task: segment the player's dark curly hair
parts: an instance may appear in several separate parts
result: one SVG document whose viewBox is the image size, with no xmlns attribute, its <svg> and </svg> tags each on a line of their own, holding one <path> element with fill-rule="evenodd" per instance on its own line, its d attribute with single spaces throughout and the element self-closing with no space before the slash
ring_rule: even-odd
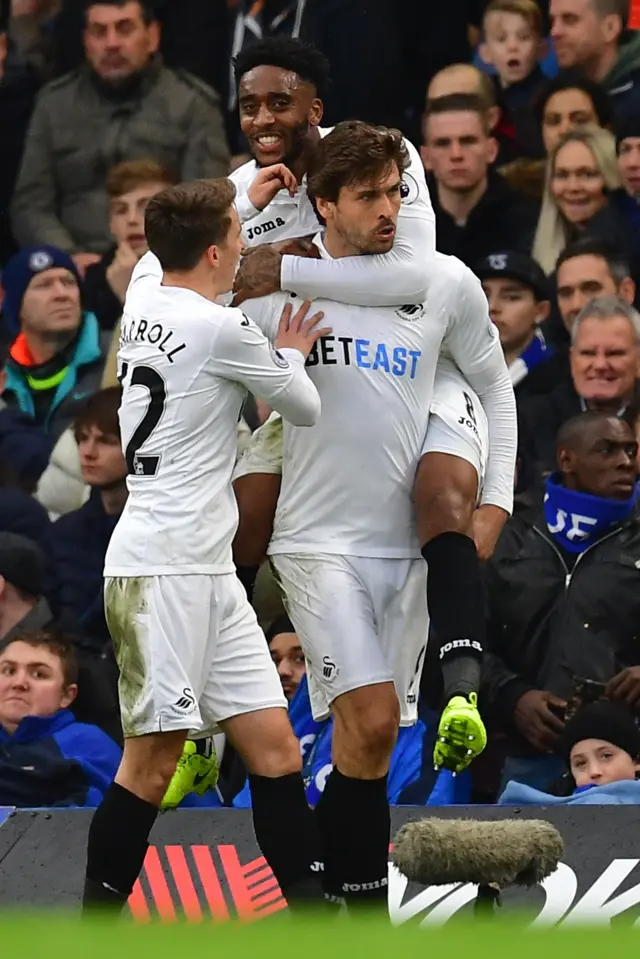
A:
<svg viewBox="0 0 640 959">
<path fill-rule="evenodd" d="M 336 203 L 341 189 L 357 182 L 365 183 L 378 181 L 394 162 L 397 166 L 401 177 L 409 165 L 410 159 L 400 131 L 370 124 L 357 120 L 339 122 L 328 135 L 320 140 L 310 164 L 308 175 L 308 196 L 314 204 L 317 197 Z"/>
<path fill-rule="evenodd" d="M 328 60 L 320 50 L 312 44 L 296 38 L 282 37 L 265 38 L 237 54 L 233 61 L 235 81 L 238 85 L 244 74 L 259 66 L 274 66 L 295 73 L 304 81 L 313 85 L 320 97 L 324 96 L 330 81 L 330 68 Z"/>
</svg>

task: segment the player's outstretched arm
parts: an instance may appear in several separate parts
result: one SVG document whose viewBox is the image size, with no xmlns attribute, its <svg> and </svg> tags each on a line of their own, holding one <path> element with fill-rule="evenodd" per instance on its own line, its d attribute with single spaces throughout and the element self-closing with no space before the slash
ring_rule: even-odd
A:
<svg viewBox="0 0 640 959">
<path fill-rule="evenodd" d="M 468 268 L 458 264 L 461 272 L 457 288 L 452 294 L 454 309 L 445 342 L 461 372 L 478 395 L 487 416 L 489 428 L 489 452 L 481 506 L 493 507 L 502 524 L 511 513 L 513 506 L 513 493 L 517 446 L 517 418 L 515 396 L 495 326 L 490 319 L 487 300 L 479 281 Z"/>
<path fill-rule="evenodd" d="M 429 270 L 435 254 L 435 217 L 421 160 L 415 147 L 405 139 L 411 160 L 403 180 L 403 200 L 398 221 L 396 237 L 391 251 L 382 255 L 350 257 L 336 260 L 310 259 L 287 255 L 283 256 L 281 268 L 281 288 L 309 299 L 323 298 L 349 304 L 368 306 L 393 306 L 422 303 L 426 299 Z"/>
<path fill-rule="evenodd" d="M 255 396 L 263 400 L 292 424 L 298 426 L 312 426 L 320 414 L 321 404 L 317 389 L 305 371 L 305 360 L 317 339 L 332 330 L 318 327 L 323 314 L 315 314 L 308 319 L 309 303 L 305 303 L 294 315 L 290 304 L 282 311 L 274 348 L 259 327 L 238 309 L 228 309 L 228 320 L 220 330 L 216 340 L 212 364 L 217 374 L 241 383 Z"/>
</svg>

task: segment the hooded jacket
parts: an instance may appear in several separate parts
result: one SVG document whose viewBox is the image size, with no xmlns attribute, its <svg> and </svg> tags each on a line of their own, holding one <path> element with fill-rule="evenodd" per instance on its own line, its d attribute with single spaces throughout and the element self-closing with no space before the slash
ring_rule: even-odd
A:
<svg viewBox="0 0 640 959">
<path fill-rule="evenodd" d="M 622 35 L 619 46 L 619 55 L 617 61 L 607 75 L 602 79 L 602 84 L 612 98 L 618 116 L 638 115 L 640 111 L 640 31 L 634 30 L 626 30 Z"/>
</svg>

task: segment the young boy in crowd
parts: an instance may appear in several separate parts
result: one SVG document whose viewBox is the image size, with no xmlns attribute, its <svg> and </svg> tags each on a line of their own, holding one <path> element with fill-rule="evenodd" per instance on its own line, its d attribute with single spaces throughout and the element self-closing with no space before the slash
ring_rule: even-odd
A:
<svg viewBox="0 0 640 959">
<path fill-rule="evenodd" d="M 553 350 L 548 347 L 539 328 L 550 312 L 549 292 L 546 277 L 537 263 L 526 255 L 511 250 L 488 255 L 473 270 L 480 279 L 489 303 L 490 316 L 499 333 L 500 341 L 518 401 L 525 395 L 547 391 L 553 387 L 555 364 L 549 365 Z"/>
<path fill-rule="evenodd" d="M 172 174 L 153 159 L 142 159 L 120 163 L 109 171 L 106 184 L 110 209 L 110 230 L 115 242 L 114 248 L 97 263 L 87 268 L 84 281 L 84 297 L 86 308 L 95 313 L 102 329 L 112 329 L 120 319 L 125 296 L 134 267 L 148 249 L 144 231 L 144 215 L 148 201 L 162 190 L 176 182 Z"/>
<path fill-rule="evenodd" d="M 542 35 L 542 14 L 536 0 L 490 0 L 483 18 L 483 41 L 479 50 L 483 60 L 495 69 L 495 81 L 502 114 L 499 133 L 502 139 L 508 134 L 511 140 L 510 159 L 525 157 L 537 158 L 544 156 L 541 135 L 533 117 L 532 102 L 545 79 L 539 64 L 546 50 Z"/>
</svg>

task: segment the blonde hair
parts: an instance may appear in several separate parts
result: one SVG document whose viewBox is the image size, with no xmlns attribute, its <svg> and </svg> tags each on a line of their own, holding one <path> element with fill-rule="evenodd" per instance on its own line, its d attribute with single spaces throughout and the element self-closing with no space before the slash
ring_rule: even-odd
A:
<svg viewBox="0 0 640 959">
<path fill-rule="evenodd" d="M 558 154 L 567 143 L 574 142 L 583 143 L 593 155 L 604 181 L 605 190 L 611 191 L 620 188 L 622 184 L 617 163 L 615 138 L 609 131 L 591 124 L 576 130 L 570 131 L 562 137 L 549 157 L 546 169 L 543 199 L 532 251 L 532 255 L 547 275 L 553 272 L 558 258 L 570 239 L 569 228 L 551 192 L 551 184 Z"/>
<path fill-rule="evenodd" d="M 483 27 L 486 22 L 486 18 L 492 13 L 509 13 L 521 16 L 537 37 L 542 39 L 543 27 L 542 14 L 540 8 L 535 0 L 491 0 L 484 13 L 483 20 Z"/>
</svg>

